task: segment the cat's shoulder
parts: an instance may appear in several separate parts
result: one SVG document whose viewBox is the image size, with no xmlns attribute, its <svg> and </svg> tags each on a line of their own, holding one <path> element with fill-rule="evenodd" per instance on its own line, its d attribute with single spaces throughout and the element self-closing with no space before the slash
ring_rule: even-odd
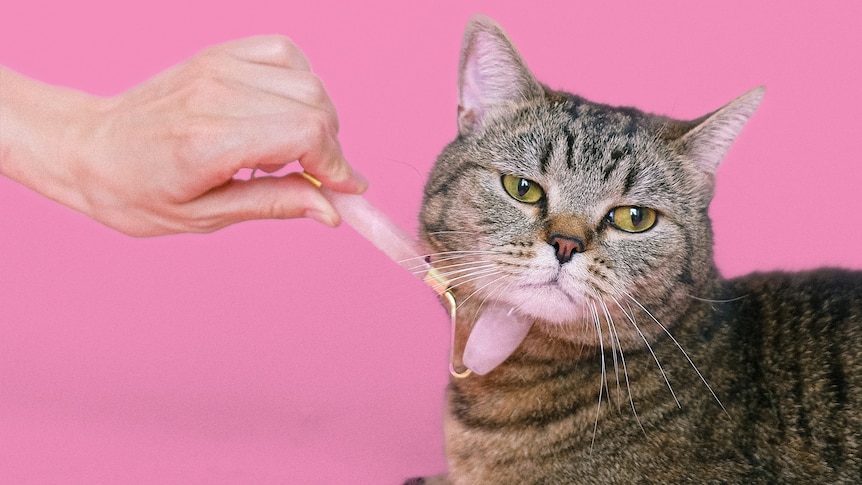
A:
<svg viewBox="0 0 862 485">
<path fill-rule="evenodd" d="M 733 302 L 728 309 L 743 320 L 756 320 L 766 324 L 769 320 L 793 326 L 806 321 L 813 325 L 817 322 L 844 322 L 857 332 L 862 328 L 862 271 L 834 268 L 822 268 L 797 272 L 775 272 L 753 273 L 726 281 L 723 291 L 724 301 Z"/>
<path fill-rule="evenodd" d="M 829 267 L 796 272 L 756 272 L 728 280 L 725 285 L 726 290 L 755 292 L 770 295 L 781 295 L 790 296 L 795 294 L 801 296 L 813 294 L 824 296 L 831 294 L 853 294 L 862 297 L 862 271 Z"/>
</svg>

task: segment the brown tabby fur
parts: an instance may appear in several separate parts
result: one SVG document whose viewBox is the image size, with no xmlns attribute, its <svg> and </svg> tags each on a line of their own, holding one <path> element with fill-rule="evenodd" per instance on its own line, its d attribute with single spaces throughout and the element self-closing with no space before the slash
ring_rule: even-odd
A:
<svg viewBox="0 0 862 485">
<path fill-rule="evenodd" d="M 794 274 L 756 274 L 729 281 L 721 280 L 712 260 L 712 236 L 707 212 L 716 167 L 764 93 L 759 88 L 700 119 L 688 122 L 598 104 L 542 86 L 534 79 L 503 31 L 490 19 L 476 16 L 467 27 L 461 61 L 460 135 L 441 154 L 426 187 L 420 228 L 436 268 L 448 276 L 460 305 L 456 348 L 462 349 L 471 328 L 488 301 L 502 301 L 536 323 L 518 350 L 493 372 L 450 381 L 445 429 L 449 471 L 445 475 L 407 482 L 437 484 L 703 483 L 862 483 L 862 275 L 850 271 L 824 270 Z M 615 207 L 632 205 L 657 209 L 660 218 L 654 228 L 634 235 L 615 229 L 604 216 Z M 539 182 L 546 194 L 538 204 L 524 204 L 508 196 L 499 182 L 504 173 Z M 549 242 L 552 231 L 584 240 L 584 251 L 559 264 Z"/>
</svg>

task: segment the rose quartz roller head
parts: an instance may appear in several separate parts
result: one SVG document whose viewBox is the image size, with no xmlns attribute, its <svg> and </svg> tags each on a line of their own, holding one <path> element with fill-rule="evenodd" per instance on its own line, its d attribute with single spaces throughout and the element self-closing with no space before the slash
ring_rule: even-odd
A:
<svg viewBox="0 0 862 485">
<path fill-rule="evenodd" d="M 426 261 L 417 242 L 362 196 L 336 192 L 321 186 L 320 182 L 307 174 L 302 174 L 310 181 L 319 187 L 322 193 L 333 205 L 347 224 L 402 267 L 424 280 L 443 300 L 448 305 L 452 322 L 452 337 L 454 345 L 454 329 L 457 304 L 448 281 Z M 490 303 L 485 306 L 481 315 L 473 327 L 464 350 L 463 361 L 469 371 L 457 372 L 450 362 L 450 372 L 457 377 L 466 377 L 471 371 L 481 375 L 491 371 L 516 350 L 529 331 L 531 323 L 522 318 L 511 309 L 497 303 Z"/>
</svg>

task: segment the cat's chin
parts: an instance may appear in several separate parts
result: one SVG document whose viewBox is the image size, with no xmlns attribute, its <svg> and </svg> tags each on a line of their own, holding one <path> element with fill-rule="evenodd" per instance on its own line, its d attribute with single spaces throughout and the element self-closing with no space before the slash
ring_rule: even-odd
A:
<svg viewBox="0 0 862 485">
<path fill-rule="evenodd" d="M 517 300 L 504 302 L 515 308 L 518 313 L 529 318 L 543 321 L 547 323 L 563 325 L 583 320 L 589 311 L 587 303 L 583 298 L 574 297 L 554 283 L 519 288 L 517 292 L 518 296 Z"/>
</svg>

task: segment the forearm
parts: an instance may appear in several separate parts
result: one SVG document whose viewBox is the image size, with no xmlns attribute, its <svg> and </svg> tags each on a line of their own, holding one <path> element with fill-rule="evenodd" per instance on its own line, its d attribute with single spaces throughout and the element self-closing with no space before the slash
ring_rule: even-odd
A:
<svg viewBox="0 0 862 485">
<path fill-rule="evenodd" d="M 78 161 L 85 148 L 85 140 L 94 128 L 93 113 L 98 103 L 98 98 L 68 89 L 49 86 L 25 77 L 0 66 L 0 174 L 18 182 L 45 196 L 81 211 L 83 202 L 78 180 L 81 175 Z"/>
</svg>

